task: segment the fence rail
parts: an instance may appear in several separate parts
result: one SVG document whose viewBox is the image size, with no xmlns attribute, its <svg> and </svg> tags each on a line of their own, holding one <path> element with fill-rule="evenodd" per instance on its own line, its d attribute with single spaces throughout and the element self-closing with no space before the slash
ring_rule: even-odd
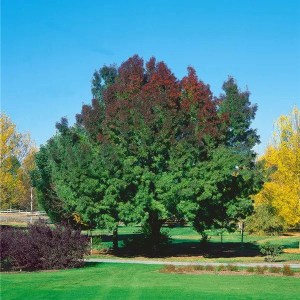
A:
<svg viewBox="0 0 300 300">
<path fill-rule="evenodd" d="M 9 210 L 0 210 L 0 224 L 4 225 L 15 224 L 25 224 L 32 223 L 40 219 L 44 219 L 47 223 L 51 221 L 50 220 L 45 211 L 26 211 L 11 209 L 7 209 Z"/>
<path fill-rule="evenodd" d="M 10 209 L 6 210 L 0 210 L 0 214 L 3 213 L 8 214 L 8 213 L 12 214 L 10 213 L 17 214 L 23 214 L 40 215 L 46 215 L 46 212 L 44 211 L 27 211 L 21 210 Z"/>
</svg>

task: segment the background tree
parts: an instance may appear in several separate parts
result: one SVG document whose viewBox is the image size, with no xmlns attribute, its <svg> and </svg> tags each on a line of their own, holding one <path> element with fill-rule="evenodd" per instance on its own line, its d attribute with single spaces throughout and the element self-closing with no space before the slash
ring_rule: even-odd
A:
<svg viewBox="0 0 300 300">
<path fill-rule="evenodd" d="M 265 154 L 260 158 L 265 162 L 265 167 L 269 172 L 269 180 L 264 184 L 263 188 L 254 198 L 256 205 L 269 205 L 275 209 L 278 215 L 284 219 L 285 223 L 289 226 L 297 226 L 300 222 L 300 114 L 299 110 L 296 106 L 289 115 L 282 115 L 276 123 L 275 128 L 273 142 L 266 150 Z"/>
<path fill-rule="evenodd" d="M 30 138 L 29 134 L 22 134 L 17 132 L 15 124 L 13 124 L 9 117 L 3 113 L 1 113 L 0 118 L 1 131 L 0 150 L 0 189 L 1 207 L 2 209 L 11 208 L 15 208 L 30 209 L 30 190 L 31 186 L 30 177 L 30 173 L 34 168 L 34 154 L 36 150 L 33 143 Z"/>
</svg>

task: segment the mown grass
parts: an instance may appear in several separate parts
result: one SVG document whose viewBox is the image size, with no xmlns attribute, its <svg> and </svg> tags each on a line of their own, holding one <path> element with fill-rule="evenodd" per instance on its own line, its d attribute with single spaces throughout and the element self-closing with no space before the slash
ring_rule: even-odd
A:
<svg viewBox="0 0 300 300">
<path fill-rule="evenodd" d="M 48 272 L 1 274 L 1 297 L 6 300 L 19 299 L 56 299 L 137 299 L 259 299 L 298 299 L 300 291 L 299 278 L 289 277 L 277 277 L 258 275 L 245 276 L 237 275 L 225 275 L 203 274 L 199 275 L 183 274 L 171 274 L 158 272 L 162 266 L 126 264 L 91 264 L 85 268 L 69 270 Z"/>
<path fill-rule="evenodd" d="M 216 232 L 210 231 L 206 231 L 210 239 L 206 246 L 206 250 L 200 247 L 200 235 L 190 227 L 176 227 L 174 228 L 163 228 L 163 230 L 167 230 L 171 238 L 171 244 L 169 248 L 169 252 L 159 257 L 160 260 L 173 261 L 193 261 L 238 262 L 264 262 L 264 257 L 260 255 L 259 246 L 268 241 L 275 244 L 280 244 L 286 249 L 297 248 L 299 243 L 300 236 L 287 235 L 275 236 L 263 236 L 244 234 L 244 244 L 241 244 L 241 236 L 239 232 L 231 233 L 224 233 L 223 238 L 223 244 L 221 244 L 220 237 Z M 117 256 L 122 258 L 128 256 L 122 250 L 123 244 L 126 239 L 139 234 L 141 227 L 131 227 L 119 226 L 119 233 L 121 251 Z M 94 230 L 93 235 L 102 235 L 102 243 L 98 245 L 98 249 L 112 247 L 111 235 L 106 230 Z M 279 262 L 295 262 L 300 261 L 300 253 L 283 253 L 275 259 Z M 104 255 L 93 255 L 93 257 L 107 257 Z M 131 258 L 141 256 L 137 253 L 136 255 L 130 255 Z"/>
</svg>

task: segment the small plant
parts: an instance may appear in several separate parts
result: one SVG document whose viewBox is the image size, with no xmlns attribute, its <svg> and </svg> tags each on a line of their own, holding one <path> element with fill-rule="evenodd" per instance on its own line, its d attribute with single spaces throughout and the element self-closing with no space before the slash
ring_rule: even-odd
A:
<svg viewBox="0 0 300 300">
<path fill-rule="evenodd" d="M 256 266 L 255 270 L 256 274 L 264 274 L 267 269 L 267 267 L 265 266 Z"/>
<path fill-rule="evenodd" d="M 227 270 L 230 271 L 238 271 L 238 267 L 234 265 L 227 265 Z"/>
<path fill-rule="evenodd" d="M 282 271 L 283 275 L 288 276 L 293 276 L 295 274 L 294 270 L 291 269 L 289 265 L 284 265 L 282 269 Z"/>
<path fill-rule="evenodd" d="M 248 267 L 247 267 L 246 271 L 250 273 L 254 273 L 255 270 L 254 267 L 250 266 Z"/>
<path fill-rule="evenodd" d="M 183 266 L 178 269 L 178 271 L 184 272 L 188 272 L 189 273 L 195 271 L 195 270 L 194 266 L 189 265 L 187 266 Z"/>
<path fill-rule="evenodd" d="M 279 245 L 272 244 L 268 242 L 260 246 L 260 251 L 264 256 L 265 254 L 265 260 L 269 262 L 271 262 L 275 261 L 275 257 L 279 255 L 283 252 L 283 247 Z"/>
<path fill-rule="evenodd" d="M 97 250 L 101 250 L 103 246 L 101 237 L 99 236 L 96 236 L 92 237 L 92 248 Z"/>
<path fill-rule="evenodd" d="M 279 267 L 271 266 L 273 267 L 269 267 L 269 272 L 272 273 L 280 273 L 282 269 Z"/>
<path fill-rule="evenodd" d="M 206 248 L 208 243 L 211 238 L 212 237 L 209 237 L 207 233 L 203 232 L 201 234 L 200 245 L 202 248 Z"/>
<path fill-rule="evenodd" d="M 217 271 L 225 271 L 226 270 L 226 266 L 224 265 L 220 265 L 217 267 Z"/>
<path fill-rule="evenodd" d="M 208 271 L 214 271 L 214 266 L 210 265 L 206 265 L 208 266 L 205 266 L 205 270 Z"/>
<path fill-rule="evenodd" d="M 198 265 L 194 267 L 194 270 L 197 271 L 203 271 L 204 270 L 204 266 L 202 265 Z"/>
<path fill-rule="evenodd" d="M 176 272 L 176 267 L 173 265 L 165 265 L 160 271 L 160 272 L 165 273 L 171 273 Z"/>
</svg>

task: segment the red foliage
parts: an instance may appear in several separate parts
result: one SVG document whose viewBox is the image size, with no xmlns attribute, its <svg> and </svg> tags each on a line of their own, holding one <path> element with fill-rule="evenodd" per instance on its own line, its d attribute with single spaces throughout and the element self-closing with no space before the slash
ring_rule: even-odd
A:
<svg viewBox="0 0 300 300">
<path fill-rule="evenodd" d="M 182 126 L 181 132 L 189 131 L 189 136 L 196 135 L 198 140 L 205 135 L 217 136 L 220 119 L 217 114 L 217 106 L 209 87 L 209 86 L 198 80 L 195 70 L 189 66 L 188 71 L 188 75 L 179 81 L 174 75 L 164 62 L 157 62 L 153 56 L 146 64 L 145 68 L 143 59 L 135 55 L 126 61 L 119 67 L 115 81 L 103 89 L 103 107 L 97 100 L 93 100 L 91 106 L 84 105 L 82 109 L 82 114 L 83 124 L 89 132 L 94 133 L 98 140 L 102 142 L 107 140 L 105 136 L 108 131 L 117 129 L 125 134 L 129 130 L 130 126 L 138 126 L 140 118 L 156 135 L 159 131 L 164 135 L 174 139 L 179 126 Z M 176 124 L 181 120 L 185 119 L 182 124 Z"/>
<path fill-rule="evenodd" d="M 182 79 L 181 83 L 182 87 L 182 99 L 181 104 L 184 111 L 189 114 L 193 112 L 195 117 L 197 121 L 197 126 L 201 129 L 199 132 L 200 139 L 203 135 L 208 134 L 213 136 L 217 136 L 218 132 L 218 127 L 220 120 L 218 117 L 216 103 L 213 99 L 212 93 L 208 85 L 206 85 L 201 81 L 199 81 L 195 71 L 193 67 L 188 67 L 188 75 Z"/>
</svg>

